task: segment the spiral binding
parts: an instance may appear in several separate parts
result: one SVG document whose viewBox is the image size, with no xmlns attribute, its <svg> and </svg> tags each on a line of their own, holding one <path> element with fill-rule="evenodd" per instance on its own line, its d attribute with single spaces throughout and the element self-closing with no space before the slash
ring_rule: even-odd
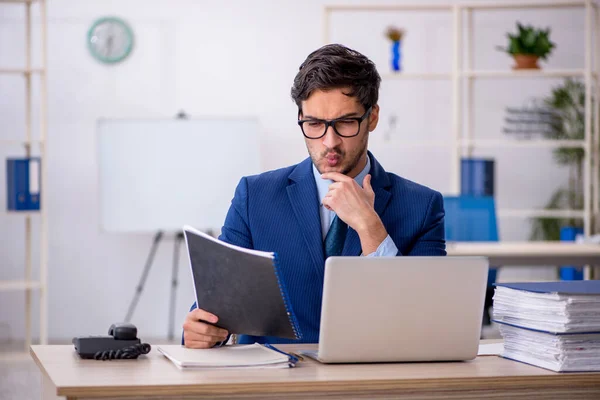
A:
<svg viewBox="0 0 600 400">
<path fill-rule="evenodd" d="M 277 253 L 274 253 L 273 264 L 277 280 L 281 295 L 283 299 L 289 321 L 291 325 L 297 340 L 302 339 L 302 334 L 299 328 L 297 320 L 292 308 L 290 305 L 288 296 L 287 291 L 281 278 L 279 272 L 279 261 Z"/>
</svg>

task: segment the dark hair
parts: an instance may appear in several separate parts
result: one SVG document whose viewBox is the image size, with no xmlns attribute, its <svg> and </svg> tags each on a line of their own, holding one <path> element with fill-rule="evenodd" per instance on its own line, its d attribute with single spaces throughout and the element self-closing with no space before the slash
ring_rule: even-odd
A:
<svg viewBox="0 0 600 400">
<path fill-rule="evenodd" d="M 374 63 L 361 53 L 339 44 L 328 44 L 311 53 L 301 65 L 295 78 L 291 91 L 291 96 L 301 111 L 301 101 L 305 100 L 316 90 L 327 90 L 344 87 L 350 88 L 349 96 L 356 97 L 365 110 L 377 103 L 379 88 L 381 80 Z"/>
</svg>

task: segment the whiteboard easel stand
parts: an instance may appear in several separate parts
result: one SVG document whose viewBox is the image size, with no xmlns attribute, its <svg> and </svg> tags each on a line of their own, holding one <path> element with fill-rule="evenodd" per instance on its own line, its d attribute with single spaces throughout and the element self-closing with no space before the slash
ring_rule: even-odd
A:
<svg viewBox="0 0 600 400">
<path fill-rule="evenodd" d="M 183 232 L 177 232 L 174 237 L 174 243 L 172 265 L 172 273 L 170 299 L 168 319 L 168 340 L 174 340 L 174 324 L 176 301 L 176 294 L 178 283 L 178 271 L 181 245 L 184 238 Z M 134 296 L 130 304 L 125 318 L 125 322 L 131 322 L 131 318 L 139 301 L 140 296 L 144 289 L 144 286 L 154 261 L 155 256 L 158 246 L 164 235 L 164 231 L 158 231 L 154 236 L 152 244 L 140 279 L 135 291 Z M 213 231 L 207 231 L 209 235 L 213 236 Z"/>
<path fill-rule="evenodd" d="M 125 318 L 125 322 L 130 322 L 142 292 L 155 257 L 156 251 L 164 233 L 163 231 L 158 231 L 155 235 L 152 243 L 151 248 L 133 298 L 130 304 Z M 177 233 L 175 237 L 175 242 L 173 254 L 171 289 L 170 303 L 168 321 L 168 339 L 173 341 L 174 335 L 174 319 L 176 295 L 176 290 L 178 283 L 177 277 L 178 273 L 179 250 L 183 237 L 183 233 Z"/>
<path fill-rule="evenodd" d="M 169 311 L 168 322 L 168 340 L 174 340 L 174 321 L 176 298 L 176 292 L 178 284 L 178 271 L 180 248 L 184 237 L 182 232 L 175 233 L 175 239 L 173 252 L 172 273 Z M 130 322 L 144 287 L 147 278 L 154 260 L 157 248 L 164 234 L 163 230 L 159 230 L 155 235 L 143 270 L 133 298 L 130 304 L 125 318 L 125 322 Z M 182 110 L 174 117 L 177 119 L 188 119 L 187 114 Z"/>
</svg>

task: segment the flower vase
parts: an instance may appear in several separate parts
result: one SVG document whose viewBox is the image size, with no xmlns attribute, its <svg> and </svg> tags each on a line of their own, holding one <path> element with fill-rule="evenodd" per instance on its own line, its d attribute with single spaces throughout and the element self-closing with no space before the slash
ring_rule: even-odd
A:
<svg viewBox="0 0 600 400">
<path fill-rule="evenodd" d="M 393 41 L 392 44 L 392 70 L 395 71 L 400 71 L 401 69 L 401 50 L 400 41 Z"/>
</svg>

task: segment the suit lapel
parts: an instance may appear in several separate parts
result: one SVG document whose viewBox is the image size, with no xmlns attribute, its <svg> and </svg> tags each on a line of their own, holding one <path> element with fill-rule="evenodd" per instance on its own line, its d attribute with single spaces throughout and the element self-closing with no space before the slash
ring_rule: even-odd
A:
<svg viewBox="0 0 600 400">
<path fill-rule="evenodd" d="M 385 171 L 370 152 L 367 153 L 370 158 L 371 164 L 370 175 L 371 173 L 371 185 L 375 194 L 374 209 L 381 219 L 390 200 L 391 195 L 388 189 L 390 185 L 390 181 Z M 349 227 L 342 254 L 342 256 L 357 256 L 361 254 L 362 248 L 360 243 L 360 239 L 357 232 L 353 229 Z"/>
<path fill-rule="evenodd" d="M 312 172 L 312 164 L 310 158 L 297 165 L 288 178 L 293 181 L 287 188 L 287 191 L 291 206 L 296 218 L 309 253 L 313 262 L 316 272 L 323 278 L 324 255 L 320 220 L 319 203 L 316 186 Z"/>
</svg>

